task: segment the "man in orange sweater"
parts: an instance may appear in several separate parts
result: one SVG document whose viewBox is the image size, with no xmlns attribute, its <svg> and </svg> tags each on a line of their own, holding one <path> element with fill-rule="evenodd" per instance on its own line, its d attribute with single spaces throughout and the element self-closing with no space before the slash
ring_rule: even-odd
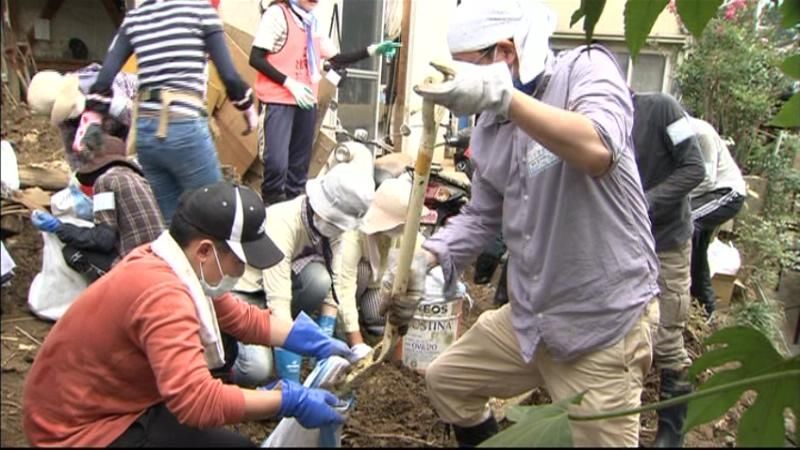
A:
<svg viewBox="0 0 800 450">
<path fill-rule="evenodd" d="M 307 388 L 284 380 L 273 390 L 251 390 L 225 384 L 211 376 L 209 369 L 221 366 L 225 360 L 220 331 L 226 332 L 246 343 L 279 346 L 320 359 L 335 355 L 353 358 L 346 344 L 326 336 L 312 320 L 302 314 L 293 322 L 270 317 L 269 311 L 250 306 L 228 293 L 247 264 L 264 270 L 284 258 L 265 232 L 265 210 L 255 191 L 222 181 L 184 194 L 169 229 L 153 242 L 137 248 L 90 287 L 74 303 L 50 331 L 28 375 L 23 396 L 24 432 L 33 446 L 253 446 L 249 439 L 220 426 L 275 416 L 294 417 L 307 429 L 343 422 L 334 408 L 339 400 L 327 391 Z"/>
</svg>

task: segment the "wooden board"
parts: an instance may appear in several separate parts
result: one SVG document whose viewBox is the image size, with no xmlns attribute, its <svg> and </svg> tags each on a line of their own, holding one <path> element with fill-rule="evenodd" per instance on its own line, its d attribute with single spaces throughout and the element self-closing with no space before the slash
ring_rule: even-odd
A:
<svg viewBox="0 0 800 450">
<path fill-rule="evenodd" d="M 311 161 L 309 166 L 308 175 L 309 179 L 316 177 L 327 162 L 330 154 L 337 145 L 336 141 L 332 134 L 326 131 L 321 131 L 318 135 L 314 145 Z"/>
<path fill-rule="evenodd" d="M 57 191 L 67 187 L 69 176 L 67 172 L 54 167 L 39 165 L 24 165 L 19 168 L 20 187 L 38 187 L 45 190 L 53 191 Z"/>
</svg>

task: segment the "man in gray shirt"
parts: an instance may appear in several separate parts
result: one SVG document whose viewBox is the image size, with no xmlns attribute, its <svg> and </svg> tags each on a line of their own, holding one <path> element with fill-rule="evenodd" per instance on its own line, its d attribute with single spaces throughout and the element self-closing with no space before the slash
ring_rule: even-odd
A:
<svg viewBox="0 0 800 450">
<path fill-rule="evenodd" d="M 602 46 L 581 47 L 552 56 L 548 41 L 556 22 L 553 14 L 541 2 L 526 0 L 464 0 L 451 18 L 447 41 L 454 59 L 468 64 L 455 64 L 456 78 L 441 84 L 418 86 L 415 91 L 459 115 L 482 113 L 472 135 L 473 159 L 472 198 L 459 215 L 424 244 L 430 265 L 440 264 L 451 283 L 501 229 L 508 246 L 508 304 L 488 312 L 428 368 L 426 378 L 430 400 L 444 422 L 453 424 L 460 446 L 474 446 L 498 431 L 487 402 L 490 397 L 509 398 L 544 384 L 555 402 L 587 390 L 575 413 L 593 413 L 638 406 L 652 354 L 652 332 L 658 320 L 657 260 L 631 142 L 633 111 L 630 95 L 612 54 Z M 608 420 L 571 423 L 576 446 L 638 446 L 638 414 Z M 389 321 L 403 316 L 403 298 L 394 298 L 389 308 Z"/>
<path fill-rule="evenodd" d="M 684 345 L 683 334 L 690 304 L 690 273 L 692 226 L 688 195 L 704 178 L 704 168 L 698 141 L 688 117 L 678 102 L 668 94 L 654 92 L 650 93 L 638 93 L 633 96 L 634 112 L 634 143 L 637 164 L 645 194 L 660 266 L 658 282 L 660 290 L 660 324 L 654 344 L 654 360 L 656 368 L 660 370 L 660 398 L 664 400 L 690 392 L 691 386 L 687 379 L 687 369 L 691 362 Z M 658 447 L 680 447 L 683 440 L 682 429 L 688 405 L 683 404 L 659 410 L 658 431 L 654 445 Z"/>
</svg>

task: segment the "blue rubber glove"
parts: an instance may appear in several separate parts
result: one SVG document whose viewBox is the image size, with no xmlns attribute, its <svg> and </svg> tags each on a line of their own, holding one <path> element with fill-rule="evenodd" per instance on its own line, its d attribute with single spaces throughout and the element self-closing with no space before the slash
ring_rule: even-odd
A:
<svg viewBox="0 0 800 450">
<path fill-rule="evenodd" d="M 320 315 L 317 321 L 317 323 L 327 337 L 332 337 L 334 333 L 336 322 L 336 317 L 334 316 Z"/>
<path fill-rule="evenodd" d="M 350 360 L 352 356 L 350 348 L 344 342 L 328 336 L 325 333 L 316 323 L 302 311 L 297 317 L 283 345 L 283 349 L 303 355 L 312 356 L 318 360 L 322 360 L 333 355 L 338 355 Z"/>
<path fill-rule="evenodd" d="M 61 226 L 61 221 L 46 211 L 40 210 L 34 210 L 31 216 L 31 221 L 34 226 L 41 231 L 53 233 L 59 230 Z"/>
<path fill-rule="evenodd" d="M 339 399 L 333 394 L 325 390 L 314 388 L 307 388 L 297 383 L 286 380 L 280 380 L 281 404 L 278 415 L 284 417 L 294 417 L 304 428 L 319 428 L 325 426 L 342 424 L 344 419 L 333 407 L 340 404 Z"/>
</svg>

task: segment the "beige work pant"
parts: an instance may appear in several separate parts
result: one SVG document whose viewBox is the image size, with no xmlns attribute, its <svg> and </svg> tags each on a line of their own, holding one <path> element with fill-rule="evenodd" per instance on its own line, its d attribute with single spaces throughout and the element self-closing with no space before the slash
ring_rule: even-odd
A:
<svg viewBox="0 0 800 450">
<path fill-rule="evenodd" d="M 595 351 L 570 361 L 555 361 L 543 345 L 539 346 L 531 363 L 524 363 L 511 321 L 512 310 L 509 303 L 498 309 L 483 313 L 472 327 L 445 352 L 435 359 L 426 372 L 428 394 L 433 405 L 444 422 L 464 427 L 474 426 L 486 420 L 491 413 L 487 403 L 490 397 L 510 398 L 542 385 L 546 386 L 553 400 L 558 401 L 588 390 L 580 406 L 572 406 L 570 411 L 576 415 L 639 407 L 645 376 L 652 362 L 652 335 L 658 322 L 658 303 L 654 298 L 627 335 L 610 347 Z M 639 437 L 639 414 L 599 421 L 571 422 L 575 446 L 637 446 Z"/>
<path fill-rule="evenodd" d="M 683 332 L 688 316 L 690 304 L 690 295 L 691 239 L 686 243 L 674 249 L 658 252 L 660 267 L 658 283 L 661 292 L 659 301 L 660 309 L 660 324 L 655 337 L 654 352 L 654 361 L 656 368 L 680 371 L 692 364 L 684 345 Z"/>
</svg>

